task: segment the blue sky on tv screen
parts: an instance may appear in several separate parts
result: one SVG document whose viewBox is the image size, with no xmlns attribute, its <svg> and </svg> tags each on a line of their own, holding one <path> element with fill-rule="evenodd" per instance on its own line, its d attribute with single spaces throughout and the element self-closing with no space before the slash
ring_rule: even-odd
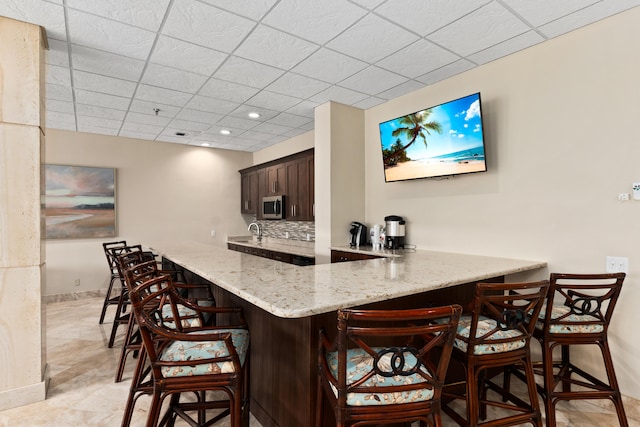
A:
<svg viewBox="0 0 640 427">
<path fill-rule="evenodd" d="M 424 141 L 420 138 L 406 150 L 408 157 L 412 160 L 419 160 L 432 158 L 483 146 L 482 126 L 479 94 L 474 94 L 430 108 L 431 114 L 428 119 L 429 122 L 439 122 L 442 128 L 442 134 L 429 130 L 430 134 L 426 134 L 427 146 L 425 147 Z M 389 148 L 399 137 L 403 146 L 411 142 L 403 135 L 394 138 L 391 132 L 401 126 L 400 117 L 380 124 L 381 143 L 383 149 Z"/>
</svg>

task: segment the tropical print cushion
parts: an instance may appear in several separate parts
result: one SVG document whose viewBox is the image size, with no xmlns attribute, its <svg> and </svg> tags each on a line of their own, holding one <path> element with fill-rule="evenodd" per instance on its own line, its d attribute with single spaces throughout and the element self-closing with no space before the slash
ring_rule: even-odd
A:
<svg viewBox="0 0 640 427">
<path fill-rule="evenodd" d="M 426 401 L 432 399 L 434 394 L 422 376 L 415 374 L 406 376 L 402 375 L 387 377 L 375 374 L 362 385 L 366 387 L 375 387 L 381 390 L 375 393 L 347 393 L 347 406 L 361 406 L 403 404 L 421 401 Z M 373 369 L 373 358 L 361 348 L 347 350 L 347 385 L 351 384 L 361 378 Z M 416 384 L 425 382 L 425 388 L 400 392 L 385 392 L 385 387 L 396 385 Z M 338 374 L 338 352 L 329 352 L 327 356 L 327 362 L 332 374 L 337 378 Z M 387 352 L 380 359 L 378 366 L 384 372 L 391 371 L 391 353 Z M 416 366 L 417 360 L 414 355 L 404 351 L 406 369 Z M 337 397 L 337 390 L 332 384 L 333 392 Z M 383 348 L 373 348 L 377 353 Z M 420 368 L 428 373 L 424 366 Z"/>
<path fill-rule="evenodd" d="M 216 357 L 221 357 L 228 356 L 229 353 L 224 341 L 175 341 L 165 348 L 159 356 L 159 361 L 195 361 Z M 234 372 L 233 362 L 228 362 L 196 364 L 188 366 L 180 366 L 162 367 L 161 372 L 166 377 L 173 377 L 228 373 Z M 221 329 L 216 331 L 222 333 L 231 332 L 232 341 L 240 360 L 243 365 L 246 358 L 249 345 L 249 332 L 245 329 Z M 210 333 L 215 331 L 197 331 L 189 334 L 195 334 Z"/>
<path fill-rule="evenodd" d="M 476 355 L 506 352 L 522 348 L 526 345 L 526 340 L 521 331 L 513 329 L 501 330 L 499 329 L 491 335 L 485 338 L 485 344 L 476 345 L 472 353 Z M 467 352 L 472 316 L 466 315 L 461 317 L 458 326 L 456 339 L 454 341 L 454 346 L 463 352 Z M 479 316 L 476 334 L 476 338 L 481 337 L 490 332 L 496 328 L 496 320 L 483 316 Z M 508 339 L 512 337 L 511 341 L 496 343 L 489 342 L 495 340 Z M 519 337 L 523 337 L 522 339 L 516 339 Z"/>
<path fill-rule="evenodd" d="M 578 322 L 600 322 L 597 317 L 587 314 L 570 313 L 571 308 L 567 306 L 554 306 L 552 309 L 551 320 L 562 318 L 558 324 L 549 324 L 549 332 L 558 334 L 563 333 L 599 333 L 604 331 L 604 327 L 603 323 L 582 324 Z M 542 308 L 536 324 L 536 329 L 544 330 L 544 320 L 546 316 L 546 303 Z M 572 325 L 571 322 L 577 322 Z"/>
<path fill-rule="evenodd" d="M 203 326 L 202 323 L 198 317 L 196 311 L 180 304 L 177 304 L 178 313 L 181 318 L 181 324 L 183 328 L 194 327 L 199 327 Z M 171 305 L 167 304 L 162 307 L 163 325 L 169 328 L 175 328 L 175 325 L 173 321 L 165 321 L 173 318 L 173 315 Z M 214 301 L 202 300 L 197 302 L 197 304 L 203 306 L 213 306 Z M 209 313 L 205 313 L 204 315 L 205 323 L 210 315 Z"/>
</svg>

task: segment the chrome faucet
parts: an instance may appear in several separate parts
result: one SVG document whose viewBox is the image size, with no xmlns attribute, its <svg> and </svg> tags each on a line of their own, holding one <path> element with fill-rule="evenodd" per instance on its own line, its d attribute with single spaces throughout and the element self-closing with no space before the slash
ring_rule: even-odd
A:
<svg viewBox="0 0 640 427">
<path fill-rule="evenodd" d="M 255 222 L 249 223 L 248 230 L 251 231 L 252 226 L 255 226 L 257 231 L 257 240 L 260 241 L 262 240 L 262 233 L 259 224 Z"/>
</svg>

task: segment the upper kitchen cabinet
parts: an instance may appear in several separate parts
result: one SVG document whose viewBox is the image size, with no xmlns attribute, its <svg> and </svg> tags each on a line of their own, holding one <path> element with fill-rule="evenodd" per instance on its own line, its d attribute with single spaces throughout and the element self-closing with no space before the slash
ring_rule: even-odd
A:
<svg viewBox="0 0 640 427">
<path fill-rule="evenodd" d="M 285 196 L 285 219 L 295 221 L 314 221 L 314 150 L 310 149 L 296 154 L 241 170 L 241 214 L 255 214 L 258 219 L 262 219 L 260 206 L 262 198 L 268 196 Z"/>
<path fill-rule="evenodd" d="M 286 209 L 287 219 L 298 221 L 313 221 L 313 187 L 314 183 L 313 178 L 313 154 L 304 157 L 288 161 L 286 165 L 287 191 L 285 203 Z M 312 167 L 309 167 L 310 163 Z"/>
<path fill-rule="evenodd" d="M 254 170 L 244 173 L 241 172 L 241 213 L 246 214 L 257 214 L 258 212 L 259 201 L 258 186 L 258 172 Z"/>
<path fill-rule="evenodd" d="M 286 175 L 286 169 L 285 164 L 275 164 L 265 168 L 266 188 L 261 188 L 264 196 L 286 195 L 287 190 L 286 186 L 287 182 Z"/>
</svg>

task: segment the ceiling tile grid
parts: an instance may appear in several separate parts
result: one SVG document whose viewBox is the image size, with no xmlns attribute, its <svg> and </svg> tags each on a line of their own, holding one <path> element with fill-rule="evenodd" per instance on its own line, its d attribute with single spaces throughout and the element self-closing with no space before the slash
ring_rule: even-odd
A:
<svg viewBox="0 0 640 427">
<path fill-rule="evenodd" d="M 444 0 L 254 0 L 250 2 L 224 0 L 3 0 L 0 4 L 0 15 L 44 26 L 47 32 L 49 49 L 46 53 L 46 124 L 51 128 L 253 152 L 313 129 L 314 108 L 329 100 L 365 109 L 590 24 L 640 4 L 640 0 L 467 0 L 461 3 Z"/>
</svg>

